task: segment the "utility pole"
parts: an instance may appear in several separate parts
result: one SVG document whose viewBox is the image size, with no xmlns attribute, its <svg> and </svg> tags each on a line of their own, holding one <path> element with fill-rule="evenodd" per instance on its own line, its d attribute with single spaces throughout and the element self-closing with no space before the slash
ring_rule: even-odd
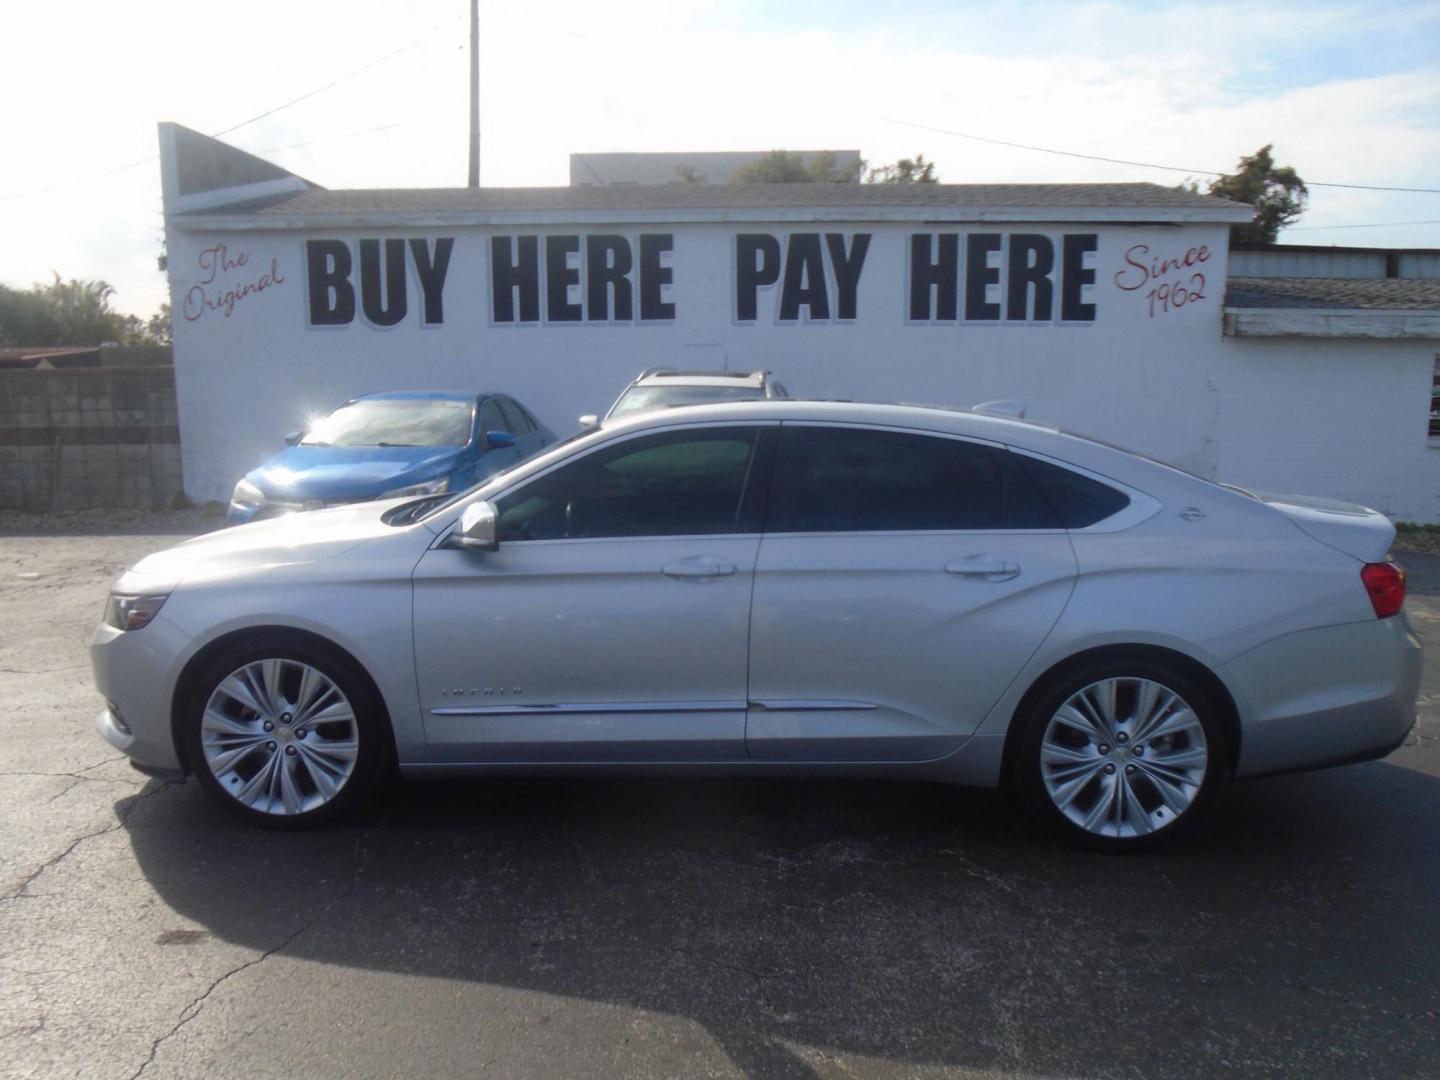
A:
<svg viewBox="0 0 1440 1080">
<path fill-rule="evenodd" d="M 468 187 L 477 189 L 480 185 L 480 130 L 479 107 L 478 0 L 470 0 L 470 114 Z"/>
</svg>

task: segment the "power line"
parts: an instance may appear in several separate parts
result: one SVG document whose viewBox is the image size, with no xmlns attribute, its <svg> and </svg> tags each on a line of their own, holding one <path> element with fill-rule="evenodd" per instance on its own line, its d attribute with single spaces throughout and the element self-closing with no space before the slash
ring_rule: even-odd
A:
<svg viewBox="0 0 1440 1080">
<path fill-rule="evenodd" d="M 1353 224 L 1322 226 L 1307 226 L 1287 227 L 1284 231 L 1314 231 L 1334 229 L 1357 229 L 1440 224 L 1440 219 L 1397 222 L 1382 222 L 1363 224 Z"/>
<path fill-rule="evenodd" d="M 431 36 L 446 24 L 441 21 L 418 37 L 338 77 L 323 85 L 229 127 L 210 134 L 210 138 L 218 138 L 282 111 L 328 90 L 412 48 Z M 158 159 L 159 154 L 152 154 L 144 158 L 106 170 L 83 179 L 70 181 L 40 189 L 0 196 L 0 202 L 13 200 L 66 189 L 152 163 Z"/>
<path fill-rule="evenodd" d="M 382 125 L 326 136 L 322 138 L 295 143 L 253 151 L 258 154 L 274 154 L 296 149 L 389 130 L 405 126 L 403 122 L 391 122 Z"/>
<path fill-rule="evenodd" d="M 998 139 L 872 114 L 872 118 L 899 125 L 994 145 L 1087 160 L 1181 173 L 1222 176 L 1227 174 L 1220 170 L 1178 167 L 1082 153 Z M 1440 188 L 1428 188 L 1311 181 L 1305 181 L 1306 186 L 1358 190 L 1440 194 Z"/>
<path fill-rule="evenodd" d="M 443 21 L 432 27 L 423 34 L 407 43 L 348 72 L 319 87 L 222 130 L 211 134 L 211 138 L 217 138 L 235 131 L 297 104 L 328 90 L 345 81 L 413 47 L 432 35 L 444 25 Z"/>
</svg>

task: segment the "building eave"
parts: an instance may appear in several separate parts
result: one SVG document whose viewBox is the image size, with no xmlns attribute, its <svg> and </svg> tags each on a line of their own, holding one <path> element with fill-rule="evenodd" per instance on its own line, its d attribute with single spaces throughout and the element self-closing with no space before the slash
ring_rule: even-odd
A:
<svg viewBox="0 0 1440 1080">
<path fill-rule="evenodd" d="M 1440 310 L 1402 309 L 1239 308 L 1226 306 L 1224 310 L 1224 334 L 1229 337 L 1295 337 L 1318 338 L 1420 339 L 1440 340 Z"/>
<path fill-rule="evenodd" d="M 186 232 L 284 232 L 318 230 L 396 228 L 423 229 L 475 227 L 637 225 L 796 223 L 915 223 L 938 228 L 980 224 L 1021 223 L 1061 225 L 1096 224 L 1141 226 L 1230 225 L 1237 217 L 1229 207 L 1199 208 L 1108 207 L 1025 207 L 945 208 L 933 206 L 879 207 L 836 206 L 832 207 L 797 206 L 676 209 L 648 209 L 389 211 L 350 213 L 315 213 L 215 212 L 173 214 L 167 224 Z"/>
</svg>

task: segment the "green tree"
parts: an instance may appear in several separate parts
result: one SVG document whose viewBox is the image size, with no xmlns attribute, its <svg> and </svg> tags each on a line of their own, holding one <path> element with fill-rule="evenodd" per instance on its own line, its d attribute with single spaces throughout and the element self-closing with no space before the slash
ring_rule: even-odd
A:
<svg viewBox="0 0 1440 1080">
<path fill-rule="evenodd" d="M 782 150 L 773 150 L 739 169 L 731 176 L 730 184 L 772 183 L 853 183 L 858 181 L 864 166 L 863 160 L 846 165 L 837 164 L 834 154 L 827 151 L 814 154 L 808 164 L 804 155 Z"/>
<path fill-rule="evenodd" d="M 921 153 L 912 158 L 902 158 L 893 164 L 869 168 L 865 175 L 865 182 L 871 184 L 901 184 L 920 183 L 933 184 L 938 182 L 934 163 L 927 161 Z"/>
<path fill-rule="evenodd" d="M 78 279 L 62 280 L 59 274 L 53 272 L 55 280 L 50 285 L 34 287 L 40 292 L 59 325 L 60 339 L 54 344 L 84 346 L 124 340 L 126 327 L 123 317 L 109 306 L 115 289 L 103 280 L 82 281 Z"/>
<path fill-rule="evenodd" d="M 42 296 L 35 290 L 23 291 L 0 285 L 0 346 L 23 346 L 52 344 L 58 341 L 60 330 L 58 322 Z"/>
<path fill-rule="evenodd" d="M 64 279 L 53 271 L 54 280 L 49 284 L 36 284 L 27 292 L 0 285 L 0 346 L 46 346 L 50 345 L 93 346 L 109 341 L 125 344 L 168 344 L 170 340 L 170 316 L 168 303 L 147 321 L 112 310 L 111 302 L 115 289 L 103 280 Z"/>
<path fill-rule="evenodd" d="M 159 309 L 145 324 L 142 335 L 144 342 L 148 344 L 167 345 L 172 344 L 172 320 L 170 303 L 161 304 Z"/>
<path fill-rule="evenodd" d="M 1274 243 L 1282 227 L 1298 219 L 1304 211 L 1309 190 L 1292 166 L 1276 167 L 1272 154 L 1273 144 L 1267 144 L 1253 155 L 1241 157 L 1237 173 L 1222 176 L 1211 182 L 1208 188 L 1210 194 L 1250 205 L 1254 208 L 1253 221 L 1231 226 L 1231 242 Z"/>
</svg>

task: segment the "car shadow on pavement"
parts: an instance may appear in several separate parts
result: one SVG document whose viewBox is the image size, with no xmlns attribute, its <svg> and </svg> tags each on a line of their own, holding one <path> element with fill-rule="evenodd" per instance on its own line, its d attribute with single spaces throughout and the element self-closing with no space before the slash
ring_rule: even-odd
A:
<svg viewBox="0 0 1440 1080">
<path fill-rule="evenodd" d="M 877 1060 L 903 1072 L 925 1065 L 1057 1075 L 1214 1075 L 1226 1060 L 1253 1074 L 1277 1068 L 1311 1075 L 1420 1074 L 1433 1067 L 1437 1051 L 1435 970 L 1440 967 L 1439 779 L 1400 765 L 1381 763 L 1229 786 L 1214 818 L 1169 850 L 1131 857 L 1098 856 L 1051 841 L 1003 797 L 927 784 L 793 780 L 514 780 L 410 784 L 395 789 L 351 826 L 292 833 L 255 831 L 213 807 L 193 782 L 162 790 L 155 784 L 121 814 L 142 871 L 169 907 L 226 941 L 327 964 L 518 988 L 685 1017 L 703 1026 L 745 1074 L 761 1076 L 816 1076 L 816 1053 Z"/>
</svg>

